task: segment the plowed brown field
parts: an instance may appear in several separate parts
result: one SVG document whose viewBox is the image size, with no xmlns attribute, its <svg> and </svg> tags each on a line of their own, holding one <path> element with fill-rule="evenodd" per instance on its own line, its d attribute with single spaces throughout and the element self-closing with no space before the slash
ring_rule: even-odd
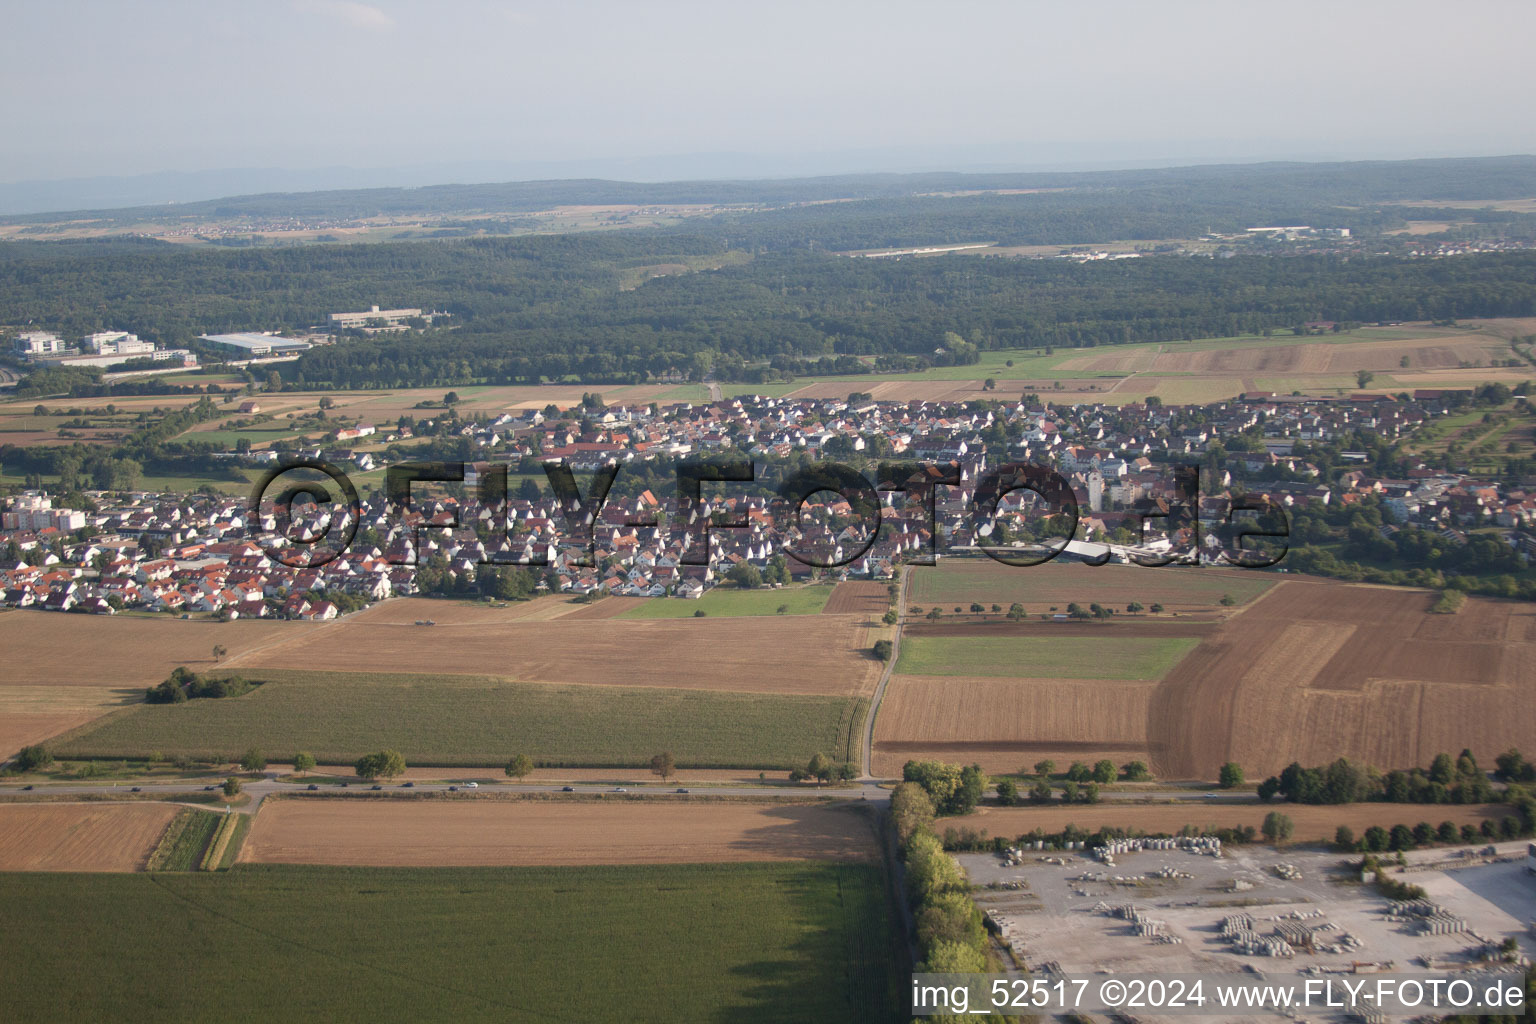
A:
<svg viewBox="0 0 1536 1024">
<path fill-rule="evenodd" d="M 888 584 L 872 581 L 850 581 L 837 584 L 820 614 L 851 614 L 866 617 L 883 615 L 889 605 Z"/>
<path fill-rule="evenodd" d="M 879 855 L 872 818 L 853 806 L 673 803 L 658 801 L 439 801 L 298 799 L 270 801 L 263 807 L 239 856 L 242 861 L 370 866 L 482 866 L 675 863 L 818 859 L 867 860 Z"/>
<path fill-rule="evenodd" d="M 141 870 L 157 842 L 180 808 L 164 803 L 122 804 L 10 804 L 0 805 L 0 871 L 70 871 L 121 872 Z"/>
<path fill-rule="evenodd" d="M 1211 777 L 1226 759 L 1243 763 L 1250 776 L 1273 773 L 1294 759 L 1310 765 L 1345 756 L 1388 769 L 1427 764 L 1436 753 L 1469 747 L 1482 760 L 1536 736 L 1536 645 L 1529 638 L 1536 623 L 1536 606 L 1474 598 L 1455 616 L 1429 615 L 1433 594 L 1405 589 L 1290 581 L 1218 630 L 1169 674 L 1154 694 L 1148 730 L 1155 772 L 1170 777 Z"/>
</svg>

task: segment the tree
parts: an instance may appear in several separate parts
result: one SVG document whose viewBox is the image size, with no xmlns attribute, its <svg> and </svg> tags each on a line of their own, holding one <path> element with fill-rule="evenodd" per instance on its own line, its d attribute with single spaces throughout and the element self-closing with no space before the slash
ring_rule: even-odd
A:
<svg viewBox="0 0 1536 1024">
<path fill-rule="evenodd" d="M 1288 816 L 1281 812 L 1273 811 L 1266 815 L 1261 828 L 1262 833 L 1269 842 L 1274 843 L 1281 842 L 1290 838 L 1294 830 L 1294 823 Z"/>
<path fill-rule="evenodd" d="M 293 764 L 295 772 L 302 774 L 307 773 L 314 770 L 316 766 L 316 759 L 310 752 L 301 751 L 294 755 Z"/>
<path fill-rule="evenodd" d="M 227 778 L 222 785 L 223 791 L 227 797 L 233 797 L 237 795 L 241 792 L 242 786 L 241 780 L 237 777 L 232 776 Z"/>
<path fill-rule="evenodd" d="M 1050 759 L 1044 759 L 1035 763 L 1034 768 L 1034 773 L 1039 776 L 1048 776 L 1055 771 L 1056 765 L 1054 761 Z"/>
<path fill-rule="evenodd" d="M 1154 603 L 1149 607 L 1149 611 L 1154 614 L 1159 614 L 1163 612 L 1164 608 L 1160 603 Z"/>
<path fill-rule="evenodd" d="M 899 616 L 895 609 L 889 609 L 882 615 L 882 622 L 886 625 L 895 625 L 898 621 Z"/>
<path fill-rule="evenodd" d="M 1448 785 L 1455 777 L 1455 766 L 1448 753 L 1440 753 L 1433 759 L 1429 774 L 1429 778 L 1434 782 Z"/>
<path fill-rule="evenodd" d="M 1374 373 L 1368 370 L 1360 369 L 1356 373 L 1357 388 L 1363 390 L 1374 380 Z"/>
<path fill-rule="evenodd" d="M 665 751 L 652 757 L 650 764 L 650 771 L 665 781 L 675 774 L 676 768 L 675 759 L 671 752 Z"/>
<path fill-rule="evenodd" d="M 1150 778 L 1150 773 L 1146 764 L 1140 761 L 1131 761 L 1122 766 L 1123 773 L 1127 781 L 1138 782 Z"/>
<path fill-rule="evenodd" d="M 525 753 L 519 753 L 508 762 L 504 769 L 506 776 L 521 781 L 534 770 L 534 763 L 531 757 Z"/>
<path fill-rule="evenodd" d="M 1145 610 L 1143 604 L 1133 601 L 1126 606 L 1127 613 L 1134 614 L 1139 613 Z"/>
<path fill-rule="evenodd" d="M 1221 788 L 1231 789 L 1244 784 L 1244 773 L 1242 767 L 1237 762 L 1225 762 L 1219 770 L 1219 784 Z"/>
<path fill-rule="evenodd" d="M 985 956 L 980 948 L 972 945 L 944 940 L 937 942 L 930 948 L 926 959 L 919 968 L 920 971 L 935 973 L 983 973 L 986 969 Z M 951 1014 L 951 1019 L 959 1019 L 957 1015 Z M 935 1016 L 934 1020 L 944 1019 Z"/>
<path fill-rule="evenodd" d="M 1112 760 L 1106 759 L 1100 759 L 1094 766 L 1092 772 L 1092 781 L 1103 784 L 1114 782 L 1118 775 L 1118 770 Z"/>
<path fill-rule="evenodd" d="M 996 787 L 999 803 L 1003 806 L 1013 806 L 1019 802 L 1017 784 L 1011 779 L 1005 778 L 998 781 Z"/>
<path fill-rule="evenodd" d="M 976 807 L 990 784 L 988 777 L 976 763 L 961 769 L 961 784 L 951 805 L 945 809 L 950 813 L 961 814 L 967 813 Z"/>
<path fill-rule="evenodd" d="M 892 644 L 891 640 L 881 639 L 874 642 L 872 650 L 875 657 L 882 661 L 888 661 L 892 653 Z"/>
<path fill-rule="evenodd" d="M 227 655 L 227 648 L 221 644 L 215 644 L 212 649 L 212 654 L 216 663 L 222 660 L 223 657 Z"/>
<path fill-rule="evenodd" d="M 890 809 L 898 837 L 904 845 L 919 831 L 926 829 L 934 820 L 935 810 L 932 800 L 922 786 L 915 782 L 903 782 L 894 789 L 890 801 Z"/>
<path fill-rule="evenodd" d="M 1063 803 L 1075 803 L 1079 800 L 1080 787 L 1078 782 L 1070 779 L 1063 784 L 1061 799 Z"/>
<path fill-rule="evenodd" d="M 1223 594 L 1219 601 L 1222 606 L 1231 607 L 1237 603 L 1235 599 L 1229 594 Z"/>
<path fill-rule="evenodd" d="M 757 588 L 763 586 L 763 578 L 759 568 L 746 561 L 742 561 L 733 566 L 726 575 L 728 579 L 743 588 Z"/>
<path fill-rule="evenodd" d="M 918 832 L 912 836 L 907 846 L 906 879 L 913 904 L 919 906 L 946 892 L 963 892 L 966 886 L 965 879 L 954 859 L 945 853 L 939 840 L 929 832 Z"/>
<path fill-rule="evenodd" d="M 916 928 L 919 945 L 924 949 L 932 949 L 940 942 L 951 942 L 980 949 L 985 946 L 986 935 L 982 913 L 968 894 L 959 892 L 940 894 L 924 904 L 916 916 Z"/>
<path fill-rule="evenodd" d="M 1089 781 L 1093 776 L 1093 771 L 1085 762 L 1075 761 L 1069 767 L 1066 774 L 1067 779 L 1074 782 L 1082 782 Z"/>
<path fill-rule="evenodd" d="M 52 765 L 54 761 L 53 755 L 49 749 L 42 745 L 30 745 L 22 748 L 17 755 L 15 761 L 16 767 L 22 772 L 30 772 L 44 769 Z"/>
<path fill-rule="evenodd" d="M 406 761 L 399 752 L 387 749 L 374 753 L 365 755 L 356 762 L 355 767 L 356 774 L 361 778 L 370 779 L 380 778 L 389 779 L 402 775 L 406 769 Z"/>
<path fill-rule="evenodd" d="M 1022 620 L 1025 616 L 1027 612 L 1021 603 L 1015 602 L 1010 605 L 1007 616 L 1010 620 L 1016 622 Z"/>
<path fill-rule="evenodd" d="M 267 766 L 267 760 L 264 754 L 259 748 L 251 747 L 243 755 L 240 762 L 242 769 L 248 772 L 256 772 L 263 771 Z"/>
<path fill-rule="evenodd" d="M 1336 830 L 1334 841 L 1335 847 L 1341 851 L 1353 851 L 1356 847 L 1356 838 L 1352 829 L 1346 825 L 1340 825 Z"/>
<path fill-rule="evenodd" d="M 819 783 L 829 781 L 832 770 L 832 764 L 825 754 L 818 751 L 812 755 L 805 770 L 808 776 L 816 778 Z"/>
<path fill-rule="evenodd" d="M 1030 792 L 1030 801 L 1039 804 L 1049 803 L 1053 797 L 1053 791 L 1051 785 L 1046 780 L 1041 779 L 1032 786 Z"/>
<path fill-rule="evenodd" d="M 1379 826 L 1372 826 L 1365 831 L 1361 844 L 1364 850 L 1368 852 L 1382 852 L 1386 850 L 1390 841 L 1389 833 L 1383 828 Z"/>
</svg>

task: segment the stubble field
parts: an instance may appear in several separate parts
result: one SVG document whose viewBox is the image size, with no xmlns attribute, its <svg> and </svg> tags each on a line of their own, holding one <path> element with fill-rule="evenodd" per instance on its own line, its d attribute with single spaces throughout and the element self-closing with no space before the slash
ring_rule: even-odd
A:
<svg viewBox="0 0 1536 1024">
<path fill-rule="evenodd" d="M 115 804 L 58 803 L 54 804 L 0 804 L 0 871 L 124 872 L 142 869 L 151 851 L 179 810 L 175 806 L 161 803 Z"/>
<path fill-rule="evenodd" d="M 241 860 L 250 862 L 397 867 L 427 867 L 601 865 L 800 860 L 869 861 L 878 856 L 878 839 L 872 818 L 856 806 L 600 800 L 480 800 L 468 801 L 307 799 L 272 800 L 262 809 L 241 852 Z"/>
</svg>

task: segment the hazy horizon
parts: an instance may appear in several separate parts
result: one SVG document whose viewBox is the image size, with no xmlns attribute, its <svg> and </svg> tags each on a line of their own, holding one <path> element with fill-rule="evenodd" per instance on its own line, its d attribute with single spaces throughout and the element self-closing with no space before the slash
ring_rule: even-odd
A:
<svg viewBox="0 0 1536 1024">
<path fill-rule="evenodd" d="M 57 5 L 22 5 L 8 13 L 14 50 L 0 69 L 1 182 L 15 185 L 253 172 L 275 182 L 313 178 L 326 187 L 428 184 L 425 174 L 483 167 L 487 180 L 598 175 L 647 180 L 705 177 L 779 177 L 873 171 L 1070 169 L 1275 160 L 1353 160 L 1536 153 L 1536 126 L 1523 109 L 1536 88 L 1536 68 L 1522 51 L 1536 23 L 1536 6 L 1509 0 L 1483 0 L 1449 9 L 1423 0 L 1339 7 L 1304 1 L 1276 12 L 1198 0 L 1165 6 L 1104 0 L 1063 8 L 1042 3 L 945 5 L 848 3 L 827 9 L 794 2 L 756 13 L 698 3 L 578 4 L 556 9 L 478 0 L 435 6 L 411 0 L 293 0 L 256 7 L 164 0 L 129 6 L 81 0 Z M 1446 53 L 1477 53 L 1476 65 L 1441 66 Z"/>
</svg>

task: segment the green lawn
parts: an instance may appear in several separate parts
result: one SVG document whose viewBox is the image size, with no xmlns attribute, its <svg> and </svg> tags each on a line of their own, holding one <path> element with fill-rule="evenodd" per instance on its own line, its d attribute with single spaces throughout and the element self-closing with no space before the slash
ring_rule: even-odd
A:
<svg viewBox="0 0 1536 1024">
<path fill-rule="evenodd" d="M 0 1018 L 12 1024 L 112 1021 L 116 1024 L 245 1021 L 410 1022 L 527 1021 L 723 1022 L 885 1022 L 899 1020 L 904 964 L 879 866 L 780 863 L 504 869 L 366 869 L 239 865 L 227 873 L 174 875 L 0 874 L 0 930 L 27 940 L 11 943 L 0 979 Z"/>
<path fill-rule="evenodd" d="M 1129 680 L 1158 679 L 1199 643 L 1197 638 L 1181 638 L 983 637 L 965 636 L 961 637 L 910 637 L 903 640 L 896 671 L 905 675 L 982 676 Z"/>
<path fill-rule="evenodd" d="M 58 757 L 136 757 L 150 753 L 237 756 L 254 744 L 276 761 L 306 750 L 325 763 L 350 763 L 366 752 L 388 747 L 400 750 L 411 764 L 501 766 L 517 753 L 527 753 L 541 764 L 604 767 L 645 765 L 655 753 L 670 749 L 680 764 L 695 767 L 785 768 L 805 763 L 818 749 L 839 760 L 855 760 L 865 699 L 719 692 L 706 690 L 541 684 L 474 676 L 332 673 L 261 669 L 248 674 L 266 684 L 239 698 L 197 700 L 171 705 L 138 704 L 86 726 L 53 743 Z"/>
<path fill-rule="evenodd" d="M 711 617 L 728 617 L 774 615 L 780 606 L 787 606 L 786 615 L 820 614 L 832 592 L 832 586 L 818 585 L 795 587 L 779 590 L 765 589 L 739 590 L 727 585 L 710 590 L 697 600 L 666 598 L 649 600 L 620 614 L 617 618 L 630 619 L 686 618 L 701 610 Z"/>
</svg>

